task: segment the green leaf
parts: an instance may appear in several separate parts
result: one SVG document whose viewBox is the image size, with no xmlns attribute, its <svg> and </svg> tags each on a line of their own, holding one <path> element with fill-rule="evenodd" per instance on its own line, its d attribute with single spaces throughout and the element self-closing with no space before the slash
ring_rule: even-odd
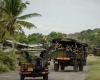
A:
<svg viewBox="0 0 100 80">
<path fill-rule="evenodd" d="M 35 28 L 37 27 L 33 24 L 29 22 L 25 21 L 17 21 L 17 23 L 24 27 L 28 28 L 29 29 L 33 27 Z"/>
<path fill-rule="evenodd" d="M 38 16 L 42 16 L 40 14 L 36 13 L 30 13 L 32 14 L 28 14 L 18 17 L 18 19 L 25 19 Z"/>
<path fill-rule="evenodd" d="M 10 15 L 8 11 L 4 8 L 0 7 L 0 10 L 5 12 L 6 14 Z"/>
</svg>

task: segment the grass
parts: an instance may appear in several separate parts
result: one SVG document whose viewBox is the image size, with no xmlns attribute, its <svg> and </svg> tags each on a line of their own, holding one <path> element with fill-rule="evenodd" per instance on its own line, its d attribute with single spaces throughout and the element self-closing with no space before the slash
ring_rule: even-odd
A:
<svg viewBox="0 0 100 80">
<path fill-rule="evenodd" d="M 98 57 L 91 55 L 92 56 L 88 56 L 88 64 L 90 67 L 87 75 L 86 80 L 100 80 L 100 57 Z"/>
</svg>

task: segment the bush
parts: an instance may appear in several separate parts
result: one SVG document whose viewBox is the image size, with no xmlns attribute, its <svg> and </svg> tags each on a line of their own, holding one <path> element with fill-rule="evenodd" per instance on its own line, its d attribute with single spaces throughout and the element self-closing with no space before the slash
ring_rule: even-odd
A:
<svg viewBox="0 0 100 80">
<path fill-rule="evenodd" d="M 0 73 L 3 72 L 8 72 L 9 70 L 10 69 L 6 66 L 8 65 L 0 64 Z"/>
<path fill-rule="evenodd" d="M 9 55 L 7 56 L 6 56 L 3 63 L 7 65 L 8 65 L 9 69 L 11 70 L 15 70 L 16 68 L 17 63 L 16 62 L 16 58 L 12 57 L 14 56 Z"/>
<path fill-rule="evenodd" d="M 17 65 L 16 54 L 13 54 L 13 51 L 10 51 L 10 52 L 2 52 L 2 51 L 0 51 L 0 63 L 2 63 L 2 65 L 0 65 L 1 68 L 0 68 L 0 72 L 5 72 L 9 70 L 15 70 L 16 69 L 16 65 Z M 13 55 L 12 54 L 13 54 Z"/>
</svg>

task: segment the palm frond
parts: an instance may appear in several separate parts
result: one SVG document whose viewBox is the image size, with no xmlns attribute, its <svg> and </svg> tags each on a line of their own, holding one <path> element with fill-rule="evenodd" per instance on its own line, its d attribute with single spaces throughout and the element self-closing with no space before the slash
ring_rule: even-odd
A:
<svg viewBox="0 0 100 80">
<path fill-rule="evenodd" d="M 29 22 L 25 21 L 17 21 L 16 23 L 22 26 L 23 27 L 25 27 L 29 29 L 33 27 L 35 28 L 37 27 L 33 24 Z"/>
<path fill-rule="evenodd" d="M 19 14 L 23 12 L 23 11 L 26 7 L 26 3 L 23 3 L 22 0 L 4 0 L 4 4 L 5 4 L 4 8 L 7 9 L 8 12 L 14 16 L 18 16 Z"/>
<path fill-rule="evenodd" d="M 14 27 L 16 27 L 15 33 L 16 32 L 22 32 L 23 30 L 22 29 L 22 25 L 18 23 L 15 23 Z"/>
<path fill-rule="evenodd" d="M 38 16 L 42 16 L 40 14 L 36 13 L 30 13 L 32 14 L 28 14 L 18 17 L 18 19 L 25 19 Z"/>
<path fill-rule="evenodd" d="M 0 6 L 0 10 L 5 12 L 6 14 L 11 15 L 9 13 L 5 8 L 1 7 Z"/>
<path fill-rule="evenodd" d="M 33 27 L 37 28 L 36 27 L 34 24 L 33 24 L 29 22 L 25 21 L 24 20 L 28 18 L 38 16 L 42 16 L 40 14 L 36 13 L 32 13 L 20 16 L 19 15 L 23 13 L 23 11 L 27 8 L 27 4 L 30 4 L 27 2 L 22 1 L 24 0 L 1 0 L 0 3 L 2 3 L 2 5 L 0 5 L 0 13 L 1 11 L 0 16 L 0 29 L 1 31 L 1 27 L 4 31 L 3 36 L 9 33 L 9 35 L 14 35 L 15 32 L 19 30 L 20 31 L 22 31 L 22 27 L 25 27 L 29 29 Z"/>
</svg>

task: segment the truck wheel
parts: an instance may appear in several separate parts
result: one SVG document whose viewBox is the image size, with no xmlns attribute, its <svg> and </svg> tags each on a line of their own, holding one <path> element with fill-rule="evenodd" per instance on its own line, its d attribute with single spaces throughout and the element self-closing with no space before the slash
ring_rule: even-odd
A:
<svg viewBox="0 0 100 80">
<path fill-rule="evenodd" d="M 47 74 L 43 76 L 43 80 L 48 80 L 48 74 Z"/>
<path fill-rule="evenodd" d="M 57 71 L 59 70 L 59 64 L 54 64 L 54 70 Z"/>
<path fill-rule="evenodd" d="M 80 60 L 79 65 L 79 71 L 83 71 L 83 62 L 84 61 Z"/>
<path fill-rule="evenodd" d="M 20 80 L 24 80 L 25 77 L 22 75 L 20 76 Z"/>
<path fill-rule="evenodd" d="M 61 71 L 64 71 L 65 67 L 66 66 L 61 65 Z"/>
</svg>

